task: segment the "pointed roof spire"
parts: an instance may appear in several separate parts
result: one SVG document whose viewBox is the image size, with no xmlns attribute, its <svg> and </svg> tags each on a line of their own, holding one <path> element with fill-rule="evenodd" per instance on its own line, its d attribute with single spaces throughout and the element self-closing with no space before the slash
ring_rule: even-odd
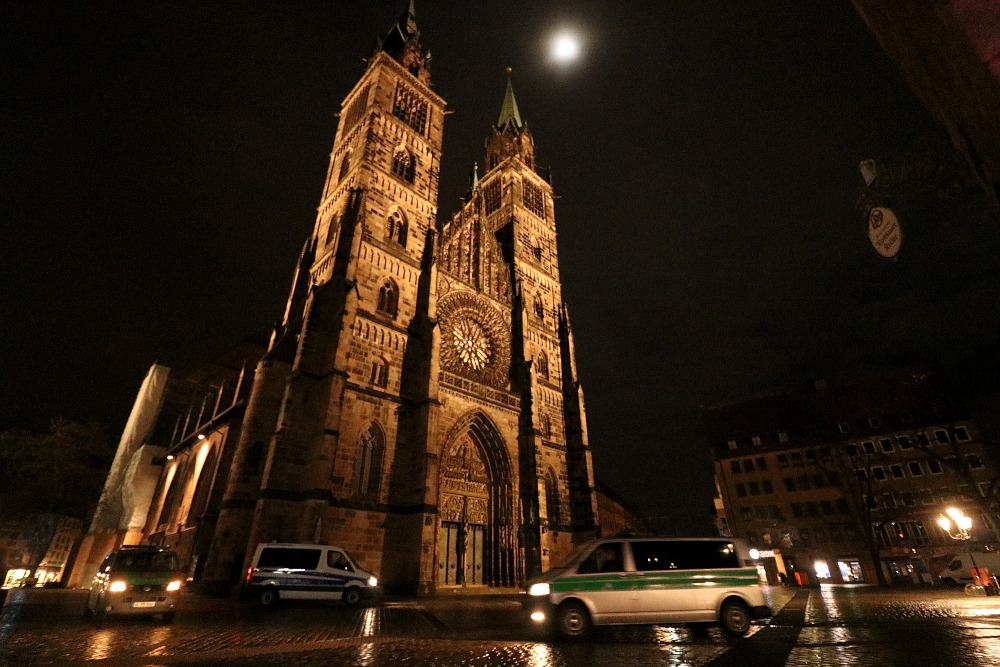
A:
<svg viewBox="0 0 1000 667">
<path fill-rule="evenodd" d="M 404 9 L 399 19 L 398 23 L 405 31 L 410 36 L 419 34 L 416 23 L 415 16 L 415 0 L 408 0 L 407 5 Z"/>
<path fill-rule="evenodd" d="M 497 128 L 502 131 L 509 122 L 513 121 L 516 129 L 520 130 L 523 126 L 517 105 L 512 86 L 511 76 L 512 68 L 507 67 L 507 86 L 501 109 L 500 116 L 497 123 Z"/>
<path fill-rule="evenodd" d="M 472 176 L 471 190 L 474 191 L 479 187 L 478 162 L 474 162 L 474 166 Z"/>
</svg>

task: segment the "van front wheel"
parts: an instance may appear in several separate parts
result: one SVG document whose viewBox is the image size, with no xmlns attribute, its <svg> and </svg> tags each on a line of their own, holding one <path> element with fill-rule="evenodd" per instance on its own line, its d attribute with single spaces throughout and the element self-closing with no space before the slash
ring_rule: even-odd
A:
<svg viewBox="0 0 1000 667">
<path fill-rule="evenodd" d="M 259 603 L 263 606 L 268 607 L 272 607 L 276 605 L 280 599 L 279 594 L 277 589 L 273 587 L 267 587 L 262 590 L 258 598 Z"/>
<path fill-rule="evenodd" d="M 350 587 L 345 590 L 343 594 L 343 600 L 346 605 L 351 606 L 357 606 L 361 601 L 362 597 L 360 589 L 356 587 Z"/>
<path fill-rule="evenodd" d="M 579 639 L 587 635 L 590 629 L 591 622 L 589 614 L 587 610 L 582 604 L 575 602 L 568 602 L 559 607 L 556 618 L 559 634 L 566 639 Z"/>
<path fill-rule="evenodd" d="M 741 637 L 745 635 L 749 631 L 751 623 L 750 609 L 745 603 L 739 600 L 728 600 L 723 603 L 720 613 L 720 622 L 725 632 L 730 635 Z"/>
</svg>

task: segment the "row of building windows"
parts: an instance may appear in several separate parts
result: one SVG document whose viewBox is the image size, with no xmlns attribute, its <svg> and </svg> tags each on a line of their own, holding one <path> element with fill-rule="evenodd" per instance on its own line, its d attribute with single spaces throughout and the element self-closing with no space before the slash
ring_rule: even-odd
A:
<svg viewBox="0 0 1000 667">
<path fill-rule="evenodd" d="M 933 458 L 926 461 L 910 461 L 905 463 L 892 464 L 887 466 L 875 465 L 868 468 L 859 468 L 856 472 L 859 481 L 866 482 L 869 478 L 878 481 L 885 481 L 891 479 L 901 479 L 907 476 L 922 477 L 927 469 L 932 474 L 940 474 L 945 472 L 945 467 L 955 471 L 961 466 L 958 457 L 947 457 L 942 461 Z M 978 455 L 970 454 L 965 456 L 965 461 L 970 469 L 984 469 L 984 463 Z"/>
<path fill-rule="evenodd" d="M 863 453 L 870 455 L 895 452 L 897 448 L 901 450 L 912 450 L 915 446 L 914 441 L 908 436 L 897 436 L 894 443 L 890 438 L 879 439 L 877 446 L 875 441 L 863 441 L 860 445 L 852 443 L 845 446 L 846 453 L 853 458 Z M 799 467 L 816 464 L 820 461 L 830 460 L 832 452 L 830 447 L 822 447 L 776 454 L 778 468 Z M 730 469 L 733 474 L 766 471 L 768 467 L 767 460 L 763 457 L 736 459 L 730 461 Z M 917 433 L 916 444 L 922 447 L 929 447 L 933 444 L 949 444 L 951 439 L 945 429 L 937 429 L 933 434 L 936 441 L 932 442 L 926 433 Z M 966 427 L 959 427 L 954 430 L 957 442 L 970 442 Z"/>
<path fill-rule="evenodd" d="M 865 495 L 864 500 L 868 507 L 874 509 L 892 509 L 900 507 L 914 507 L 919 504 L 923 506 L 948 505 L 957 502 L 968 502 L 975 494 L 969 485 L 962 484 L 956 489 L 946 487 L 940 488 L 936 492 L 929 488 L 921 489 L 917 492 L 907 491 L 896 493 L 884 493 L 877 496 Z M 986 492 L 989 482 L 981 482 L 978 487 L 981 491 Z"/>
<path fill-rule="evenodd" d="M 959 442 L 967 442 L 971 440 L 967 428 L 963 426 L 954 427 L 955 439 Z M 933 433 L 935 440 L 941 444 L 946 444 L 951 441 L 947 429 L 935 429 Z M 750 444 L 756 447 L 763 446 L 764 438 L 758 435 L 749 437 Z M 896 436 L 903 448 L 908 448 L 912 446 L 908 436 Z M 919 433 L 915 436 L 921 445 L 930 445 L 928 437 L 925 433 Z M 788 432 L 778 432 L 776 441 L 783 444 L 789 441 Z M 735 439 L 727 440 L 727 447 L 731 450 L 737 450 L 741 444 Z M 850 433 L 850 426 L 844 422 L 838 425 L 838 430 L 844 434 Z M 878 418 L 870 418 L 869 423 L 872 428 L 878 428 L 882 425 Z M 879 441 L 886 442 L 891 440 L 887 438 Z"/>
<path fill-rule="evenodd" d="M 839 498 L 835 500 L 827 500 L 791 503 L 792 515 L 796 518 L 816 517 L 820 516 L 849 515 L 848 502 L 843 498 Z"/>
</svg>

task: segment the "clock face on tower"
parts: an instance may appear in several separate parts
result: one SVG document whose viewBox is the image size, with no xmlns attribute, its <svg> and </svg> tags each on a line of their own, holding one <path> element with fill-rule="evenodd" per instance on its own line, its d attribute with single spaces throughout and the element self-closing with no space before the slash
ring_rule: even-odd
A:
<svg viewBox="0 0 1000 667">
<path fill-rule="evenodd" d="M 507 385 L 510 359 L 510 335 L 508 325 L 498 310 L 490 303 L 469 292 L 458 292 L 446 296 L 438 303 L 438 312 L 441 331 L 441 363 L 443 370 L 501 389 Z"/>
</svg>

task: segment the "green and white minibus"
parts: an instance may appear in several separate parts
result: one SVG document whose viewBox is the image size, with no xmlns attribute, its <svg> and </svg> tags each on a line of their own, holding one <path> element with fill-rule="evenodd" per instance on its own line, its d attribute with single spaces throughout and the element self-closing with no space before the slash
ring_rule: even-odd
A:
<svg viewBox="0 0 1000 667">
<path fill-rule="evenodd" d="M 752 620 L 771 616 L 772 612 L 765 602 L 757 571 L 743 542 L 726 538 L 630 538 L 599 539 L 582 545 L 569 555 L 562 566 L 554 568 L 528 582 L 525 608 L 532 621 L 547 625 L 568 639 L 582 637 L 594 625 L 718 622 L 727 633 L 743 637 L 749 630 Z"/>
</svg>

